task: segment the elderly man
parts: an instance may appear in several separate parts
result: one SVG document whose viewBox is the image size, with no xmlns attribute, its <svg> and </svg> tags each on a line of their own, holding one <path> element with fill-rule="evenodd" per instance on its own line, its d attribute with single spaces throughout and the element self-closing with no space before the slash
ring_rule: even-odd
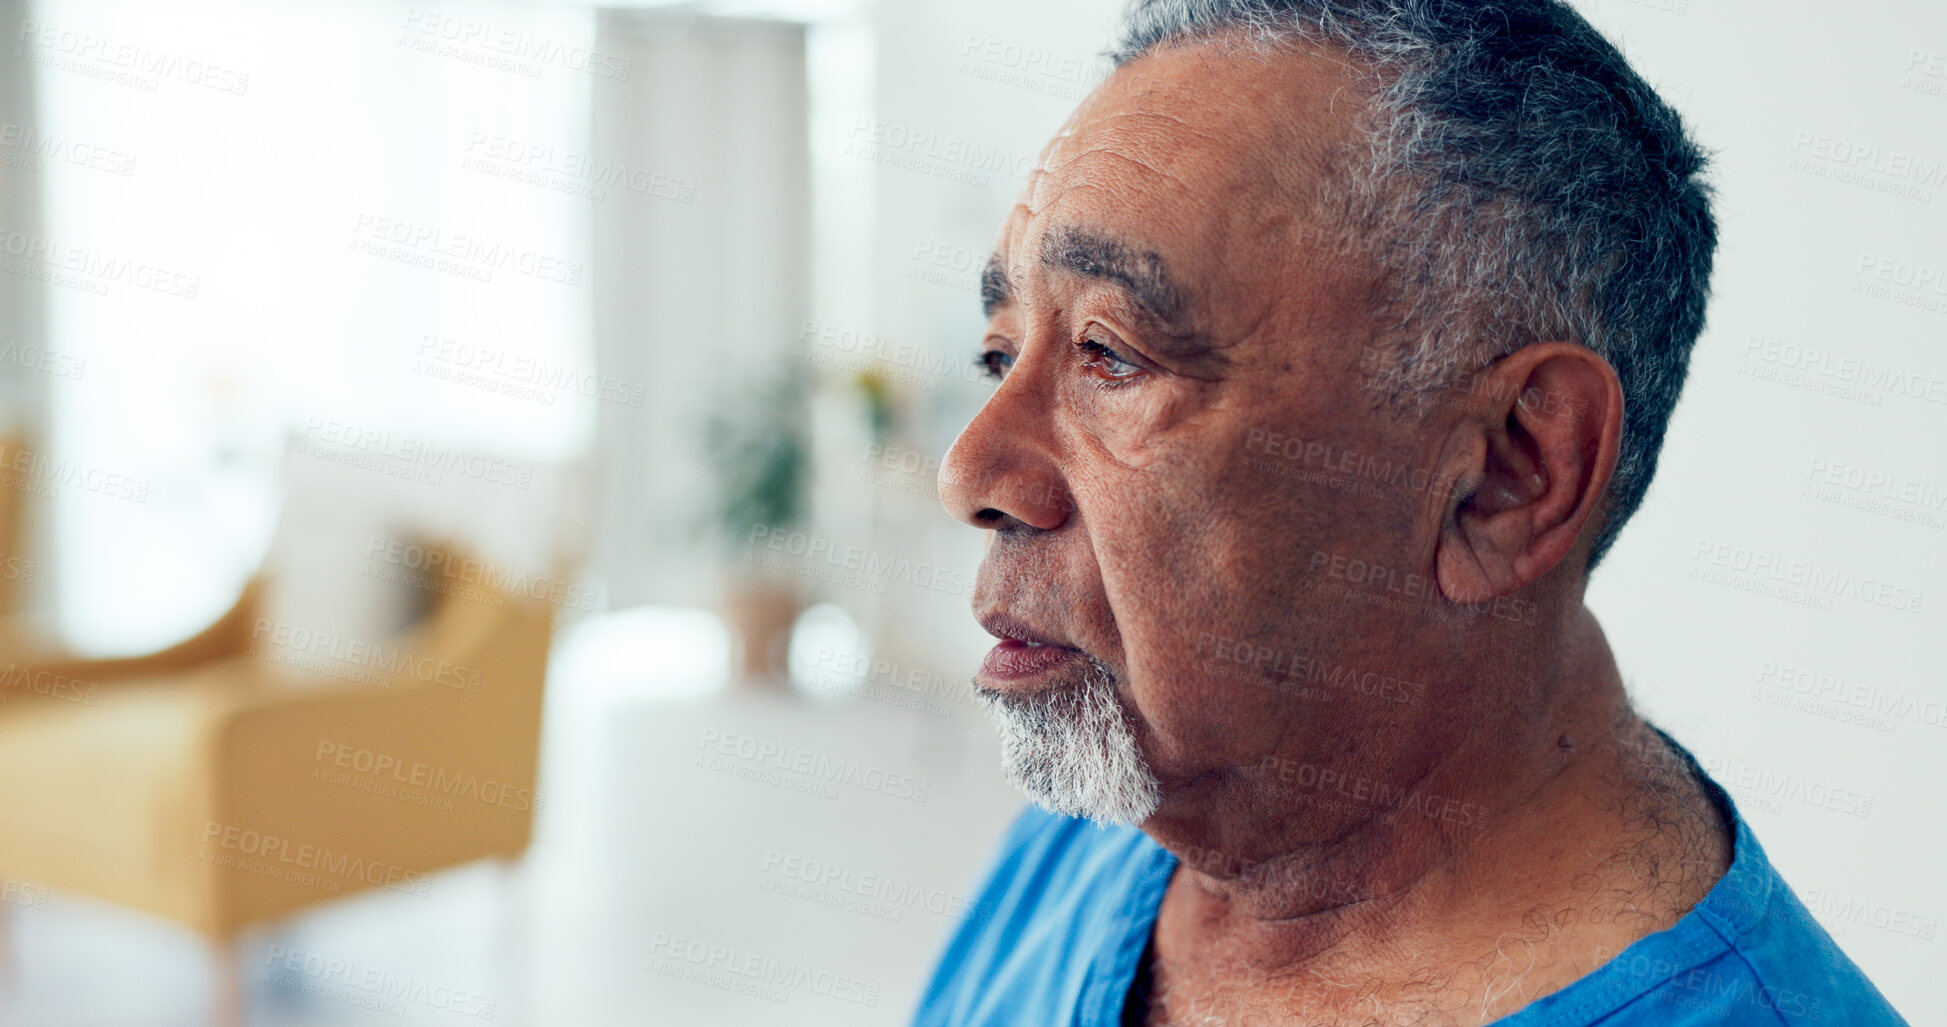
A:
<svg viewBox="0 0 1947 1027">
<path fill-rule="evenodd" d="M 1887 1024 L 1903 1022 L 1775 874 L 1735 806 L 1684 750 L 1633 712 L 1600 626 L 1582 602 L 1588 576 L 1644 496 L 1703 316 L 1715 233 L 1700 156 L 1675 115 L 1583 19 L 1555 0 L 1147 0 L 1129 15 L 1112 74 L 1058 132 L 1005 224 L 983 284 L 988 321 L 980 357 L 999 385 L 943 461 L 940 491 L 957 518 L 991 533 L 973 604 L 981 625 L 998 638 L 975 682 L 1002 729 L 1005 768 L 1037 804 L 1011 828 L 981 895 L 986 912 L 953 937 L 916 1017 L 923 1025 L 1312 1024 Z"/>
</svg>

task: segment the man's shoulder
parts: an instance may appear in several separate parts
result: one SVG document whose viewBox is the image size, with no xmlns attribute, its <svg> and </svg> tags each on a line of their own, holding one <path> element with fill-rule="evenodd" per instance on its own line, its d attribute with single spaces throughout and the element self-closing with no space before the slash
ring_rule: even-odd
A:
<svg viewBox="0 0 1947 1027">
<path fill-rule="evenodd" d="M 1781 876 L 1727 792 L 1705 774 L 1708 784 L 1729 811 L 1735 842 L 1733 865 L 1694 912 L 1725 940 L 1728 950 L 1701 974 L 1695 970 L 1672 979 L 1665 989 L 1696 994 L 1718 988 L 1717 1005 L 1757 1012 L 1751 1023 L 1816 1023 L 1880 1027 L 1906 1024 L 1858 965 L 1852 961 Z M 1728 1022 L 1746 1022 L 1733 1016 Z"/>
<path fill-rule="evenodd" d="M 1174 859 L 1135 828 L 1103 826 L 1029 807 L 1017 816 L 997 847 L 967 919 L 955 931 L 922 998 L 917 1024 L 1029 1022 L 1021 1017 L 1048 1016 L 1047 1022 L 1067 1022 L 1084 1002 L 1093 977 L 1102 971 L 1101 958 L 1128 944 L 1144 917 L 1143 905 L 1160 901 L 1159 874 L 1165 880 Z"/>
<path fill-rule="evenodd" d="M 1703 1027 L 1774 1027 L 1814 1023 L 1826 1027 L 1905 1027 L 1906 1023 L 1778 875 L 1742 817 L 1735 817 L 1736 854 L 1731 867 L 1700 904 L 1671 929 L 1643 938 L 1579 985 L 1530 1007 L 1535 1015 L 1510 1017 L 1511 1025 L 1601 1024 L 1605 1027 Z"/>
<path fill-rule="evenodd" d="M 1862 969 L 1846 954 L 1785 881 L 1766 862 L 1763 867 L 1768 886 L 1761 910 L 1741 921 L 1728 922 L 1730 951 L 1721 961 L 1725 975 L 1747 979 L 1749 987 L 1732 995 L 1747 996 L 1754 1005 L 1771 1007 L 1785 1023 L 1815 1022 L 1830 1025 L 1905 1025 L 1905 1021 L 1891 1006 Z M 1680 983 L 1695 990 L 1701 984 L 1690 974 Z"/>
<path fill-rule="evenodd" d="M 1594 1021 L 1619 1027 L 1636 1024 L 1777 1027 L 1784 1025 L 1817 1024 L 1827 1027 L 1905 1027 L 1905 1022 L 1860 969 L 1832 941 L 1823 928 L 1791 909 L 1795 901 L 1781 904 L 1750 931 L 1727 939 L 1726 947 L 1710 959 L 1660 975 L 1663 979 L 1611 1019 Z"/>
</svg>

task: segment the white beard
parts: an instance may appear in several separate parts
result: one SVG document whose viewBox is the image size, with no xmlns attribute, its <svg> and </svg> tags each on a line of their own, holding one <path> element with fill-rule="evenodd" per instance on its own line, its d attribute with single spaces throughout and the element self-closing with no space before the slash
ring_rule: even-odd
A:
<svg viewBox="0 0 1947 1027">
<path fill-rule="evenodd" d="M 1135 735 L 1115 695 L 1112 673 L 1092 661 L 1092 668 L 1078 683 L 1058 685 L 1026 697 L 975 688 L 975 693 L 1001 730 L 1002 764 L 1008 778 L 1036 804 L 1058 814 L 1083 817 L 1105 824 L 1138 825 L 1155 812 L 1161 802 L 1160 785 L 1142 757 Z"/>
</svg>

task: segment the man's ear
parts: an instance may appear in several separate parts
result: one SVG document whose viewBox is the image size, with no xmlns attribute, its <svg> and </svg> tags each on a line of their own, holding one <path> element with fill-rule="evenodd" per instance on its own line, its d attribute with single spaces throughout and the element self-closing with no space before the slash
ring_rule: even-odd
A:
<svg viewBox="0 0 1947 1027">
<path fill-rule="evenodd" d="M 1546 342 L 1525 347 L 1485 368 L 1465 388 L 1467 414 L 1455 422 L 1446 452 L 1452 455 L 1444 480 L 1453 482 L 1435 556 L 1435 572 L 1442 591 L 1453 602 L 1475 603 L 1511 594 L 1552 570 L 1573 551 L 1601 507 L 1617 463 L 1624 407 L 1618 376 L 1605 360 L 1586 347 L 1564 342 Z"/>
</svg>

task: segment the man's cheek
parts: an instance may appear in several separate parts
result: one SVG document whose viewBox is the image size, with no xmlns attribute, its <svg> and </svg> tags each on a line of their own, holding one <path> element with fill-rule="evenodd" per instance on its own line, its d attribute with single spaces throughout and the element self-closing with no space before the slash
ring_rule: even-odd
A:
<svg viewBox="0 0 1947 1027">
<path fill-rule="evenodd" d="M 1173 452 L 1193 451 L 1201 426 L 1195 421 L 1193 399 L 1163 382 L 1135 382 L 1110 386 L 1084 377 L 1068 393 L 1076 427 L 1095 453 L 1127 470 L 1156 470 L 1158 462 Z"/>
</svg>

